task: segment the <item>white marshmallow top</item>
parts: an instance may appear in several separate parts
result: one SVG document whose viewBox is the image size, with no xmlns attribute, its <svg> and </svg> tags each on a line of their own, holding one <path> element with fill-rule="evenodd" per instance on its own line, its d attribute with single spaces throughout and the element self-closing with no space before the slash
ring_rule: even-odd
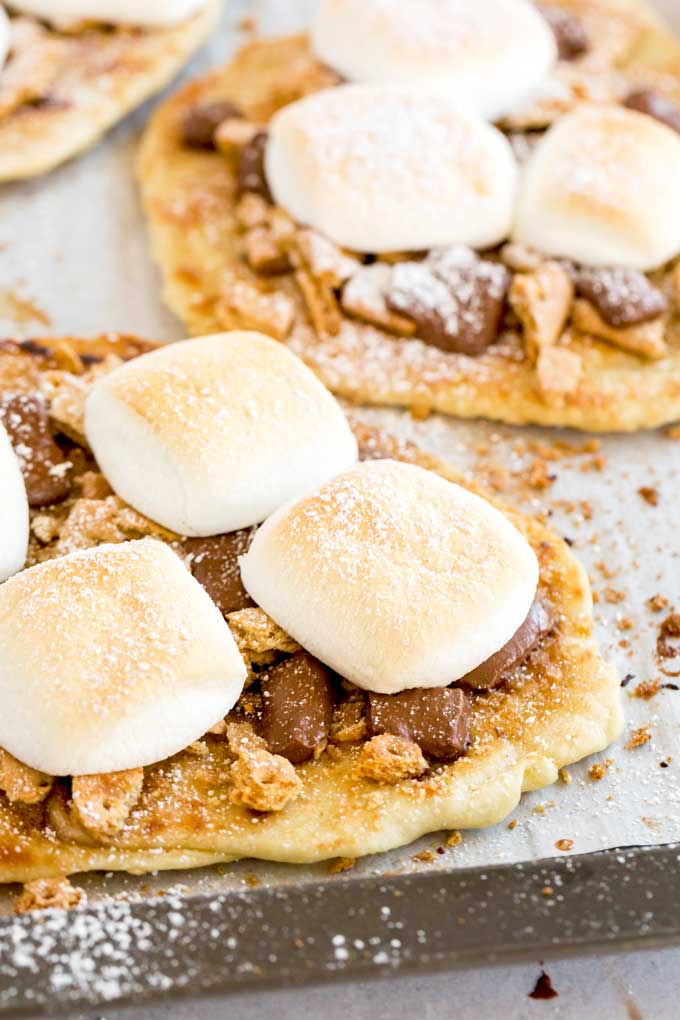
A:
<svg viewBox="0 0 680 1020">
<path fill-rule="evenodd" d="M 528 0 L 323 0 L 311 30 L 312 47 L 317 57 L 350 81 L 395 83 L 441 91 L 462 106 L 492 121 L 513 112 L 535 95 L 558 58 L 554 35 L 543 17 Z"/>
<path fill-rule="evenodd" d="M 256 602 L 306 649 L 358 686 L 378 693 L 393 693 L 412 688 L 446 686 L 481 664 L 512 637 L 528 615 L 538 583 L 538 562 L 531 547 L 505 516 L 483 499 L 429 471 L 399 462 L 386 460 L 361 463 L 320 488 L 317 493 L 279 510 L 260 528 L 240 564 L 243 583 Z"/>
<path fill-rule="evenodd" d="M 562 118 L 537 146 L 525 166 L 521 180 L 513 238 L 550 255 L 567 257 L 587 265 L 628 267 L 646 271 L 660 266 L 680 252 L 680 135 L 649 116 L 618 107 L 584 107 Z"/>
<path fill-rule="evenodd" d="M 201 585 L 193 579 L 177 555 L 161 543 L 148 539 L 114 546 L 105 545 L 46 562 L 21 573 L 0 586 L 0 745 L 25 764 L 52 775 L 74 775 L 119 771 L 160 761 L 186 747 L 222 718 L 236 702 L 245 681 L 246 669 L 226 622 Z"/>
<path fill-rule="evenodd" d="M 300 223 L 308 224 L 342 246 L 361 252 L 426 249 L 460 243 L 476 247 L 492 246 L 504 239 L 511 228 L 517 180 L 517 165 L 509 143 L 500 132 L 473 115 L 462 112 L 454 100 L 443 95 L 415 92 L 410 88 L 376 85 L 346 85 L 317 93 L 284 107 L 271 121 L 266 156 L 266 175 L 275 200 Z"/>
<path fill-rule="evenodd" d="M 207 0 L 12 0 L 11 7 L 22 13 L 33 15 L 49 22 L 61 29 L 86 21 L 154 28 L 171 27 L 189 19 L 206 4 Z"/>
<path fill-rule="evenodd" d="M 29 509 L 25 486 L 19 464 L 4 426 L 0 422 L 0 582 L 22 569 L 26 561 L 29 533 Z"/>
<path fill-rule="evenodd" d="M 103 472 L 118 495 L 148 517 L 179 534 L 206 537 L 257 524 L 287 501 L 304 494 L 357 461 L 357 442 L 338 403 L 300 359 L 282 345 L 258 333 L 232 332 L 172 344 L 127 363 L 99 381 L 87 401 L 85 420 L 87 439 Z"/>
</svg>

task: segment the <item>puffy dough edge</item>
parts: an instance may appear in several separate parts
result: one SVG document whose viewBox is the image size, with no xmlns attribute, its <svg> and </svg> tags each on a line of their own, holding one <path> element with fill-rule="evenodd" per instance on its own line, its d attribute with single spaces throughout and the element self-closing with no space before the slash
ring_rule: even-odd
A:
<svg viewBox="0 0 680 1020">
<path fill-rule="evenodd" d="M 279 287 L 296 302 L 299 324 L 289 342 L 335 393 L 358 403 L 415 407 L 419 412 L 438 411 L 464 418 L 483 417 L 515 424 L 566 426 L 593 431 L 633 431 L 667 424 L 680 418 L 680 347 L 676 343 L 667 357 L 650 363 L 601 342 L 583 339 L 574 347 L 584 358 L 583 384 L 578 394 L 561 405 L 545 403 L 539 392 L 533 368 L 492 353 L 473 359 L 426 349 L 425 357 L 431 379 L 426 379 L 414 353 L 414 341 L 401 341 L 368 328 L 343 345 L 342 338 L 319 338 L 308 325 L 300 297 L 291 281 L 282 280 Z M 237 232 L 235 220 L 235 167 L 222 157 L 187 151 L 177 142 L 177 126 L 184 112 L 202 98 L 227 94 L 254 116 L 268 116 L 277 105 L 277 90 L 291 62 L 309 61 L 310 76 L 319 72 L 304 35 L 256 42 L 246 46 L 229 66 L 191 82 L 157 109 L 142 140 L 137 170 L 148 219 L 153 254 L 163 274 L 165 301 L 194 335 L 247 326 L 241 317 L 218 300 L 220 281 L 258 280 L 236 260 Z M 680 44 L 645 0 L 610 0 L 623 11 L 634 10 L 648 25 L 635 52 L 635 63 L 654 69 L 680 62 Z M 201 194 L 207 212 L 203 215 L 192 195 L 192 183 L 201 172 L 206 175 Z M 223 210 L 221 231 L 215 232 L 215 205 Z M 196 274 L 186 275 L 185 266 L 200 267 Z M 197 289 L 206 299 L 197 303 Z"/>
</svg>

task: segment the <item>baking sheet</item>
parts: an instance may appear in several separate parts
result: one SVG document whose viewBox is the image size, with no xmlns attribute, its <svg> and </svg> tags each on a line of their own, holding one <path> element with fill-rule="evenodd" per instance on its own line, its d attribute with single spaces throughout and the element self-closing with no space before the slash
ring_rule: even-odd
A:
<svg viewBox="0 0 680 1020">
<path fill-rule="evenodd" d="M 525 797 L 511 818 L 518 824 L 465 835 L 462 843 L 427 862 L 412 860 L 418 852 L 442 846 L 442 834 L 427 837 L 411 847 L 359 862 L 351 875 L 420 871 L 527 860 L 554 855 L 556 841 L 572 840 L 574 854 L 616 846 L 665 843 L 680 838 L 680 759 L 677 737 L 680 720 L 680 691 L 666 688 L 647 701 L 633 695 L 638 682 L 660 678 L 665 683 L 677 683 L 661 673 L 655 652 L 659 623 L 680 601 L 679 541 L 676 520 L 680 442 L 664 433 L 601 438 L 598 448 L 582 448 L 586 438 L 574 433 L 449 421 L 436 417 L 420 423 L 399 412 L 367 410 L 365 417 L 417 442 L 462 467 L 483 473 L 499 494 L 531 513 L 546 508 L 557 531 L 568 537 L 588 568 L 597 596 L 596 617 L 601 646 L 622 674 L 635 677 L 622 692 L 627 720 L 624 741 L 614 749 L 569 769 L 571 781 Z M 51 333 L 93 334 L 117 329 L 165 341 L 183 336 L 180 325 L 162 306 L 158 274 L 150 262 L 142 213 L 133 175 L 135 149 L 149 106 L 121 125 L 91 153 L 43 179 L 0 191 L 0 333 L 34 337 Z M 191 74 L 227 59 L 251 29 L 238 29 L 246 14 L 252 14 L 260 30 L 269 32 L 299 28 L 314 5 L 313 0 L 267 0 L 252 4 L 232 1 L 219 33 L 187 72 Z M 190 882 L 191 888 L 241 887 L 254 876 L 263 885 L 310 881 L 326 874 L 326 867 L 290 868 L 249 863 L 178 878 L 176 883 Z M 649 725 L 650 741 L 634 750 L 623 747 L 634 730 Z M 613 758 L 605 777 L 596 782 L 588 773 L 591 765 Z M 647 608 L 647 599 L 660 595 L 668 607 L 656 613 Z M 125 887 L 139 888 L 138 880 L 122 880 Z M 100 879 L 85 884 L 99 890 Z M 667 0 L 668 15 L 676 4 Z"/>
</svg>

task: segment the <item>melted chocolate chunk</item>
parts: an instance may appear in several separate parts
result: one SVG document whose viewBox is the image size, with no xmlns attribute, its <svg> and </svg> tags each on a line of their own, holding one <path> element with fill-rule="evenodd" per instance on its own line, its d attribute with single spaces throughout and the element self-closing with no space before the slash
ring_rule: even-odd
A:
<svg viewBox="0 0 680 1020">
<path fill-rule="evenodd" d="M 680 133 L 680 108 L 656 90 L 649 88 L 645 88 L 632 91 L 625 100 L 625 107 L 650 116 L 664 124 L 673 130 Z"/>
<path fill-rule="evenodd" d="M 577 294 L 591 303 L 605 322 L 615 328 L 622 328 L 639 324 L 655 319 L 667 310 L 667 300 L 663 293 L 650 282 L 644 274 L 639 271 L 621 268 L 593 269 L 577 269 L 574 280 Z"/>
<path fill-rule="evenodd" d="M 555 620 L 551 608 L 537 599 L 531 607 L 528 616 L 512 638 L 502 648 L 457 682 L 462 686 L 478 689 L 490 689 L 502 683 L 508 672 L 520 664 L 538 645 L 543 638 L 554 628 Z"/>
<path fill-rule="evenodd" d="M 333 689 L 329 672 L 318 660 L 308 653 L 299 652 L 272 669 L 262 683 L 263 707 L 262 711 L 261 732 L 271 752 L 282 756 L 295 764 L 309 759 L 318 745 L 328 737 L 333 715 Z"/>
<path fill-rule="evenodd" d="M 423 262 L 405 262 L 394 265 L 390 288 L 386 298 L 389 309 L 410 319 L 416 324 L 419 339 L 447 351 L 473 355 L 481 353 L 496 340 L 510 282 L 510 274 L 503 265 L 480 259 L 472 250 L 459 246 L 431 252 Z"/>
<path fill-rule="evenodd" d="M 238 170 L 238 193 L 253 192 L 263 197 L 266 201 L 271 202 L 272 198 L 265 172 L 264 159 L 268 136 L 266 132 L 258 132 L 240 151 Z"/>
<path fill-rule="evenodd" d="M 590 47 L 589 38 L 581 21 L 575 16 L 559 6 L 548 5 L 539 7 L 541 12 L 550 26 L 557 44 L 559 58 L 563 60 L 572 60 L 586 53 Z"/>
<path fill-rule="evenodd" d="M 215 132 L 221 123 L 229 119 L 242 118 L 243 114 L 230 100 L 210 100 L 199 103 L 187 112 L 182 122 L 181 129 L 181 136 L 183 144 L 191 148 L 206 149 L 215 149 Z"/>
<path fill-rule="evenodd" d="M 255 605 L 243 586 L 237 557 L 246 554 L 254 533 L 251 528 L 213 537 L 185 539 L 181 545 L 190 558 L 189 564 L 192 575 L 202 585 L 224 615 L 250 607 Z"/>
<path fill-rule="evenodd" d="M 391 695 L 370 693 L 368 699 L 368 722 L 372 735 L 388 733 L 407 738 L 418 744 L 425 755 L 436 760 L 453 761 L 463 754 L 469 744 L 469 729 L 470 703 L 469 698 L 461 689 L 447 688 L 410 690 Z"/>
<path fill-rule="evenodd" d="M 21 466 L 30 507 L 41 507 L 64 501 L 71 492 L 70 464 L 50 432 L 48 415 L 44 404 L 36 397 L 19 394 L 0 402 L 0 421 L 4 424 Z"/>
</svg>

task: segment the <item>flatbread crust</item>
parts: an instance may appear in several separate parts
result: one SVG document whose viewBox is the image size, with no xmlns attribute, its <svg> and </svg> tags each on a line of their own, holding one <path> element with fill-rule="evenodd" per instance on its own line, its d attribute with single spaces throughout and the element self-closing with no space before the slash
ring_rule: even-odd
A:
<svg viewBox="0 0 680 1020">
<path fill-rule="evenodd" d="M 152 30 L 89 30 L 72 36 L 50 33 L 64 50 L 65 65 L 50 88 L 47 101 L 39 104 L 26 104 L 0 120 L 0 181 L 28 178 L 45 173 L 94 144 L 106 131 L 153 94 L 165 87 L 208 37 L 216 25 L 223 6 L 222 0 L 208 0 L 207 6 L 188 21 L 170 29 Z"/>
<path fill-rule="evenodd" d="M 247 857 L 288 862 L 310 862 L 336 857 L 356 857 L 395 848 L 431 831 L 486 827 L 500 822 L 517 804 L 522 793 L 556 782 L 560 768 L 607 747 L 622 731 L 619 679 L 614 669 L 601 659 L 593 631 L 591 590 L 585 572 L 565 542 L 539 521 L 497 504 L 530 541 L 540 561 L 540 588 L 558 616 L 557 628 L 505 686 L 474 698 L 471 749 L 454 764 L 434 766 L 424 779 L 382 785 L 356 775 L 359 744 L 339 744 L 337 760 L 327 754 L 295 768 L 303 783 L 302 796 L 279 813 L 259 814 L 229 803 L 229 766 L 232 760 L 225 737 L 205 737 L 206 754 L 188 750 L 145 770 L 143 793 L 122 831 L 107 843 L 98 843 L 70 827 L 66 811 L 68 784 L 59 782 L 44 805 L 12 805 L 0 794 L 0 882 L 23 881 L 88 870 L 151 871 L 201 865 Z M 478 491 L 448 464 L 351 417 L 364 456 L 392 456 L 427 468 Z M 94 342 L 68 341 L 80 353 L 133 355 L 146 348 L 131 339 L 115 338 Z"/>
<path fill-rule="evenodd" d="M 356 402 L 412 407 L 422 414 L 435 410 L 461 417 L 483 417 L 519 424 L 565 425 L 596 431 L 631 431 L 680 419 L 680 317 L 674 316 L 668 328 L 669 355 L 654 363 L 583 335 L 576 335 L 569 348 L 582 356 L 583 369 L 578 391 L 560 403 L 547 401 L 541 394 L 534 369 L 524 359 L 520 336 L 475 358 L 447 353 L 416 340 L 404 340 L 346 318 L 338 336 L 319 336 L 312 327 L 297 285 L 289 275 L 265 283 L 239 258 L 235 205 L 235 163 L 222 155 L 192 151 L 181 145 L 179 128 L 183 115 L 201 98 L 230 97 L 251 119 L 264 122 L 282 105 L 328 84 L 328 72 L 311 56 L 306 35 L 251 43 L 227 66 L 185 86 L 156 111 L 143 140 L 137 169 L 150 225 L 152 251 L 163 273 L 165 300 L 193 335 L 252 325 L 224 299 L 241 282 L 290 296 L 296 307 L 295 323 L 289 342 L 333 391 Z M 634 40 L 624 67 L 636 83 L 664 80 L 666 92 L 680 91 L 680 45 L 645 0 L 561 0 L 564 5 L 600 18 L 617 16 Z"/>
</svg>

